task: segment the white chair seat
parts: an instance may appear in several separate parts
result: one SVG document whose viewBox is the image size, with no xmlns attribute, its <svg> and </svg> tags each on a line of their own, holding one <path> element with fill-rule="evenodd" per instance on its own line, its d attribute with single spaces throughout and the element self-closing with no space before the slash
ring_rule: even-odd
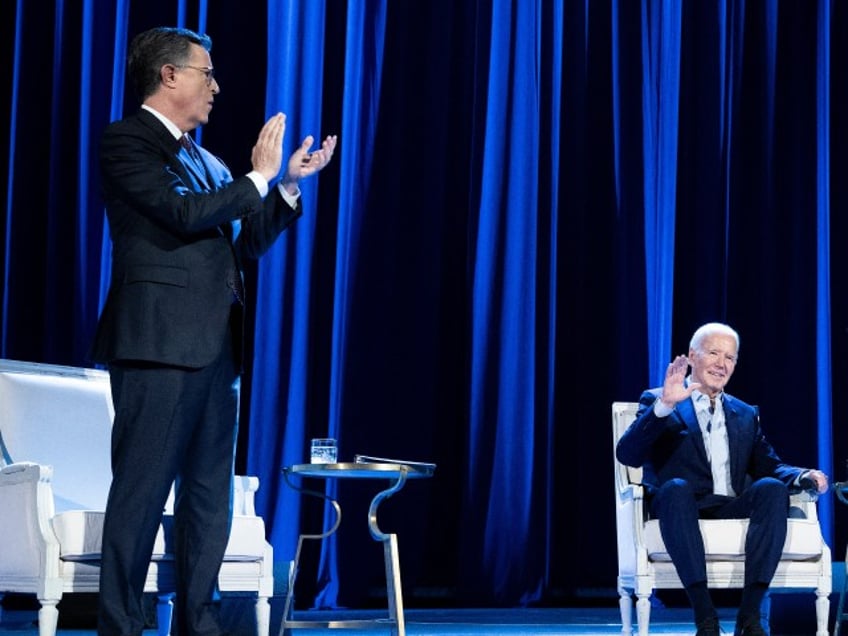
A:
<svg viewBox="0 0 848 636">
<path fill-rule="evenodd" d="M 77 510 L 60 513 L 53 517 L 52 526 L 60 545 L 60 558 L 66 561 L 99 561 L 102 538 L 104 511 Z M 231 561 L 245 561 L 260 560 L 264 558 L 265 529 L 263 518 L 240 515 L 234 517 L 226 552 L 226 560 Z M 155 540 L 152 556 L 153 561 L 173 560 L 172 539 L 173 515 L 164 515 Z"/>
<path fill-rule="evenodd" d="M 703 520 L 699 522 L 704 543 L 707 561 L 744 561 L 744 547 L 749 523 L 749 519 L 731 519 L 729 520 Z M 789 519 L 787 535 L 781 560 L 797 561 L 818 560 L 821 556 L 821 531 L 817 521 L 805 519 Z M 671 562 L 661 535 L 658 520 L 649 520 L 644 525 L 643 533 L 645 547 L 650 561 Z"/>
</svg>

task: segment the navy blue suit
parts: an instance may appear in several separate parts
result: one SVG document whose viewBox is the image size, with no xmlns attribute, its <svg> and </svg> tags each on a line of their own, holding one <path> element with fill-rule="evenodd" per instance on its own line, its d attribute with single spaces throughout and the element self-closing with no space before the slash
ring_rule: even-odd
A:
<svg viewBox="0 0 848 636">
<path fill-rule="evenodd" d="M 104 524 L 98 629 L 102 635 L 139 635 L 144 627 L 142 592 L 154 541 L 171 484 L 175 482 L 174 544 L 176 583 L 176 633 L 215 636 L 219 633 L 216 598 L 217 577 L 228 539 L 231 514 L 230 504 L 238 407 L 238 385 L 242 362 L 242 305 L 234 291 L 242 292 L 242 262 L 260 256 L 301 213 L 300 204 L 292 208 L 274 188 L 264 200 L 249 177 L 232 178 L 225 164 L 201 148 L 195 160 L 154 115 L 143 110 L 107 127 L 100 146 L 100 162 L 112 247 L 111 285 L 92 349 L 93 360 L 109 365 L 116 414 L 112 433 L 112 482 Z"/>
<path fill-rule="evenodd" d="M 757 408 L 727 394 L 723 394 L 723 406 L 728 437 L 731 482 L 736 498 L 713 494 L 713 477 L 692 399 L 681 401 L 669 416 L 660 419 L 654 412 L 654 405 L 662 389 L 653 389 L 642 394 L 636 419 L 622 436 L 617 445 L 617 458 L 625 465 L 643 468 L 643 484 L 652 503 L 651 512 L 659 520 L 663 539 L 684 585 L 706 581 L 703 540 L 698 529 L 698 518 L 750 518 L 746 547 L 745 582 L 769 584 L 779 561 L 785 539 L 789 489 L 806 469 L 788 465 L 782 462 L 761 431 Z"/>
</svg>

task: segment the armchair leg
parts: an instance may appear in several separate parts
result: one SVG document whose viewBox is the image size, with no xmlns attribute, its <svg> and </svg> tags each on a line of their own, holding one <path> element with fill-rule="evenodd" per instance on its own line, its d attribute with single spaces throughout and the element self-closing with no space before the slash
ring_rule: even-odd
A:
<svg viewBox="0 0 848 636">
<path fill-rule="evenodd" d="M 622 626 L 621 632 L 622 636 L 632 636 L 632 599 L 629 591 L 621 587 L 618 589 L 620 597 L 619 602 Z"/>
<path fill-rule="evenodd" d="M 639 636 L 648 636 L 649 632 L 650 615 L 651 607 L 649 595 L 643 594 L 638 594 L 637 599 L 636 608 L 638 631 Z"/>
<path fill-rule="evenodd" d="M 270 626 L 270 605 L 268 597 L 257 597 L 255 608 L 255 611 L 257 627 L 257 636 L 269 636 Z"/>
<path fill-rule="evenodd" d="M 173 612 L 173 605 L 174 593 L 163 593 L 157 595 L 157 604 L 156 608 L 157 618 L 158 636 L 168 636 L 171 632 Z"/>
<path fill-rule="evenodd" d="M 828 636 L 828 625 L 830 604 L 828 594 L 826 590 L 818 589 L 816 591 L 816 613 L 817 627 L 816 636 Z"/>
<path fill-rule="evenodd" d="M 58 608 L 57 610 L 58 599 L 39 599 L 41 607 L 38 613 L 39 631 L 39 636 L 55 636 L 58 622 Z"/>
</svg>

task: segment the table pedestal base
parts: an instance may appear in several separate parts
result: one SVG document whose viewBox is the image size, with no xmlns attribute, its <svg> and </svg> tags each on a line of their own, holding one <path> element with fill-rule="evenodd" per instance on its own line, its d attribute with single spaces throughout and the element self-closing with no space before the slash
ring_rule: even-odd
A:
<svg viewBox="0 0 848 636">
<path fill-rule="evenodd" d="M 405 636 L 404 613 L 397 536 L 393 533 L 383 533 L 377 523 L 377 511 L 381 502 L 401 489 L 409 474 L 407 467 L 402 465 L 393 467 L 390 471 L 377 468 L 385 465 L 352 465 L 358 467 L 354 473 L 349 474 L 340 469 L 334 474 L 328 471 L 326 477 L 336 477 L 353 476 L 364 478 L 387 475 L 380 473 L 388 473 L 394 480 L 390 487 L 378 493 L 372 500 L 369 510 L 369 529 L 373 539 L 383 543 L 388 607 L 388 617 L 384 619 L 366 620 L 313 620 L 305 621 L 293 620 L 294 588 L 299 566 L 301 551 L 304 540 L 322 540 L 334 534 L 341 523 L 341 509 L 338 502 L 324 493 L 303 488 L 290 482 L 290 470 L 284 468 L 283 473 L 288 484 L 297 491 L 322 498 L 331 503 L 336 515 L 335 521 L 330 529 L 320 534 L 303 534 L 299 536 L 296 554 L 290 569 L 287 593 L 279 636 L 289 636 L 291 630 L 301 628 L 343 628 L 390 627 L 394 636 Z M 303 469 L 303 475 L 313 477 L 325 475 L 310 473 Z M 376 474 L 368 474 L 369 466 Z"/>
</svg>

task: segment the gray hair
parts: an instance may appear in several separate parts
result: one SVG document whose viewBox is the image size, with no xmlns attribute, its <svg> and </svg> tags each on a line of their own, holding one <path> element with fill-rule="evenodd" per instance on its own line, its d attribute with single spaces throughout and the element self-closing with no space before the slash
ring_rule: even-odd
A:
<svg viewBox="0 0 848 636">
<path fill-rule="evenodd" d="M 740 339 L 738 333 L 731 327 L 723 323 L 711 322 L 703 325 L 695 331 L 690 341 L 690 349 L 701 351 L 702 342 L 709 336 L 718 335 L 729 336 L 734 338 L 738 354 L 740 343 Z"/>
</svg>

